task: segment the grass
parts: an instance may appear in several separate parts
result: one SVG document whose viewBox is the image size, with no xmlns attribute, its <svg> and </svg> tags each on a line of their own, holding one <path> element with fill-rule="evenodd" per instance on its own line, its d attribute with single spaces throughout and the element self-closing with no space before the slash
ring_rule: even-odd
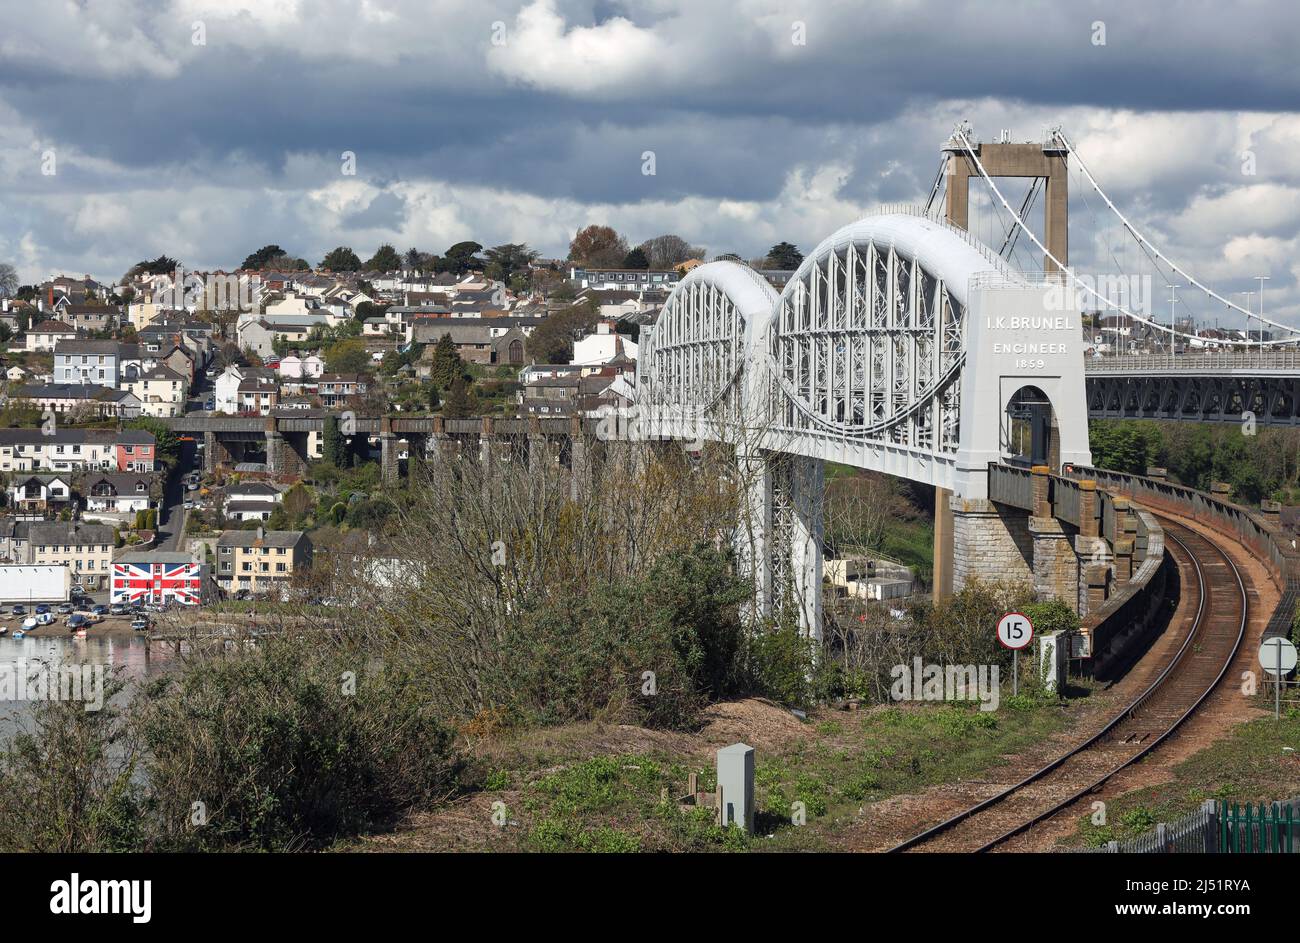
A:
<svg viewBox="0 0 1300 943">
<path fill-rule="evenodd" d="M 933 522 L 928 519 L 911 520 L 891 520 L 885 531 L 881 552 L 912 568 L 923 582 L 928 584 L 932 578 L 933 568 Z"/>
<path fill-rule="evenodd" d="M 984 713 L 969 705 L 912 704 L 857 713 L 818 710 L 781 747 L 756 750 L 756 832 L 753 836 L 714 825 L 712 808 L 678 805 L 691 772 L 697 773 L 700 791 L 711 794 L 716 783 L 710 747 L 691 740 L 672 750 L 664 743 L 632 752 L 579 755 L 590 727 L 566 737 L 561 730 L 548 731 L 543 741 L 528 738 L 493 752 L 469 778 L 481 782 L 480 799 L 502 800 L 511 827 L 503 829 L 497 850 L 619 852 L 785 850 L 816 850 L 834 846 L 835 832 L 863 821 L 863 807 L 894 795 L 914 793 L 932 785 L 975 778 L 1066 726 L 1069 713 L 1054 702 L 1005 698 L 1000 711 Z M 440 839 L 451 851 L 481 841 L 477 826 L 470 832 Z"/>
<path fill-rule="evenodd" d="M 1112 840 L 1127 841 L 1151 830 L 1158 822 L 1169 822 L 1196 810 L 1206 798 L 1242 802 L 1267 802 L 1288 799 L 1300 794 L 1300 752 L 1285 753 L 1284 748 L 1300 751 L 1300 710 L 1292 709 L 1276 722 L 1271 715 L 1235 727 L 1227 737 L 1201 751 L 1174 767 L 1172 781 L 1126 793 L 1106 803 L 1104 822 L 1093 823 L 1093 811 L 1079 818 L 1076 832 L 1061 843 L 1070 846 L 1101 846 Z"/>
<path fill-rule="evenodd" d="M 1053 704 L 1025 700 L 1008 709 L 985 713 L 972 707 L 952 705 L 893 706 L 868 713 L 859 720 L 821 725 L 816 736 L 788 755 L 760 759 L 755 769 L 758 805 L 773 836 L 763 847 L 775 850 L 816 850 L 822 848 L 837 829 L 860 820 L 865 805 L 896 795 L 918 792 L 930 786 L 973 778 L 1007 762 L 1006 756 L 1022 751 L 1066 726 L 1066 713 Z M 796 801 L 802 803 L 807 825 L 792 827 Z"/>
</svg>

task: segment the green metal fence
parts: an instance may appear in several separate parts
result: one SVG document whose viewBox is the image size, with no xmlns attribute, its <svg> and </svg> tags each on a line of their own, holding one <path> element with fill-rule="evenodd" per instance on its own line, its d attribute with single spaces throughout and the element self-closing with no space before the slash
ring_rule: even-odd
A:
<svg viewBox="0 0 1300 943">
<path fill-rule="evenodd" d="M 1237 804 L 1224 801 L 1219 804 L 1218 815 L 1219 834 L 1218 849 L 1227 853 L 1294 853 L 1296 828 L 1300 825 L 1300 819 L 1296 815 L 1293 803 L 1266 805 L 1262 803 L 1255 807 L 1247 803 L 1244 810 Z"/>
<path fill-rule="evenodd" d="M 1300 798 L 1284 802 L 1247 804 L 1207 799 L 1198 810 L 1169 823 L 1160 823 L 1151 831 L 1126 842 L 1112 841 L 1103 847 L 1071 850 L 1095 853 L 1151 854 L 1156 853 L 1222 853 L 1241 854 L 1274 853 L 1290 854 L 1300 850 L 1296 832 L 1300 829 Z"/>
</svg>

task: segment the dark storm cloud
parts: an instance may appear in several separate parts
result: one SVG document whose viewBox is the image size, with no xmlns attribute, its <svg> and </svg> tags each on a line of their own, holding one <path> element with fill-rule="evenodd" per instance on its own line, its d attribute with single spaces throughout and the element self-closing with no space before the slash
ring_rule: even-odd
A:
<svg viewBox="0 0 1300 943">
<path fill-rule="evenodd" d="M 522 197 L 544 201 L 532 211 L 547 220 L 550 200 L 589 205 L 676 204 L 699 200 L 768 204 L 802 168 L 843 167 L 838 198 L 848 204 L 924 200 L 939 161 L 938 147 L 956 118 L 969 113 L 988 137 L 1005 121 L 1030 136 L 1055 115 L 1091 109 L 1180 112 L 1289 111 L 1300 98 L 1300 77 L 1289 45 L 1300 30 L 1300 12 L 1287 2 L 1259 3 L 1230 11 L 1210 3 L 800 3 L 616 2 L 427 4 L 333 0 L 304 4 L 297 18 L 289 5 L 248 3 L 238 16 L 204 11 L 203 4 L 115 1 L 102 6 L 0 12 L 0 88 L 0 104 L 14 115 L 4 145 L 18 155 L 0 162 L 0 194 L 11 220 L 0 249 L 14 256 L 23 236 L 48 251 L 47 267 L 156 254 L 157 240 L 180 234 L 208 261 L 230 264 L 269 240 L 306 254 L 364 234 L 420 232 L 414 201 L 391 190 L 395 182 L 430 182 L 473 193 L 437 230 L 485 224 L 482 239 L 524 238 L 510 212 Z M 1224 131 L 1205 154 L 1187 157 L 1176 132 L 1163 141 L 1174 158 L 1157 185 L 1119 174 L 1117 187 L 1144 214 L 1167 218 L 1187 208 L 1189 195 L 1241 187 L 1233 134 Z M 143 232 L 106 232 L 115 204 L 85 214 L 79 201 L 95 195 L 142 214 L 139 191 L 206 188 L 213 201 L 201 230 L 171 212 Z M 359 179 L 380 189 L 337 213 L 338 232 L 316 233 L 326 205 L 307 194 L 339 183 L 340 154 L 355 152 Z M 742 251 L 761 251 L 759 228 L 698 216 L 686 222 Z M 57 178 L 39 178 L 38 153 L 47 144 L 65 154 Z M 516 195 L 490 212 L 473 206 L 491 192 Z M 207 45 L 190 44 L 192 19 L 206 23 Z M 1290 166 L 1276 159 L 1270 179 L 1289 180 Z M 790 42 L 795 20 L 806 29 L 806 47 Z M 494 49 L 490 36 L 503 23 L 508 44 Z M 645 151 L 654 152 L 655 175 L 641 174 Z M 791 225 L 823 225 L 791 209 Z"/>
</svg>

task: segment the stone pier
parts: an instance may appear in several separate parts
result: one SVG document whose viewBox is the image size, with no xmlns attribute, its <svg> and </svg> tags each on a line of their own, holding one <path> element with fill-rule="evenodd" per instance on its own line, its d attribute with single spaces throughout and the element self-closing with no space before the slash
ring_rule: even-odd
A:
<svg viewBox="0 0 1300 943">
<path fill-rule="evenodd" d="M 989 581 L 996 579 L 1017 580 L 1032 584 L 1034 577 L 1033 565 L 1034 541 L 1024 512 L 983 499 L 965 499 L 954 496 L 950 501 L 953 523 L 953 590 L 959 591 L 974 578 Z"/>
</svg>

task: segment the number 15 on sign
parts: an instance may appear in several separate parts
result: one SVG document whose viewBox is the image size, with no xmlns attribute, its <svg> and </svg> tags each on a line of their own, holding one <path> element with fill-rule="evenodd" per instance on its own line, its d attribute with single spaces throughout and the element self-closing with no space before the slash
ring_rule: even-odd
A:
<svg viewBox="0 0 1300 943">
<path fill-rule="evenodd" d="M 1030 644 L 1033 637 L 1033 625 L 1029 618 L 1022 613 L 1011 612 L 1004 615 L 999 621 L 997 628 L 998 641 L 1005 647 L 1013 651 L 1013 695 L 1018 695 L 1018 652 Z"/>
</svg>

